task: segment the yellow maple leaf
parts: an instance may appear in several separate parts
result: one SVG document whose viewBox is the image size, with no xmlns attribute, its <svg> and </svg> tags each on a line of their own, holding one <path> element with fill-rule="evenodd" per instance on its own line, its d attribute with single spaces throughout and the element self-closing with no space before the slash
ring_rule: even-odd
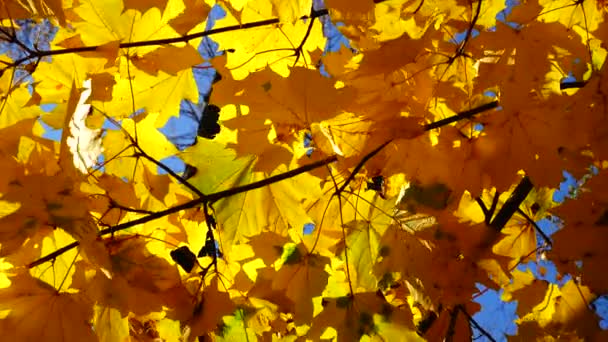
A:
<svg viewBox="0 0 608 342">
<path fill-rule="evenodd" d="M 512 272 L 513 282 L 505 287 L 500 299 L 507 301 L 517 300 L 518 304 L 516 313 L 520 317 L 524 317 L 529 311 L 543 300 L 548 287 L 550 285 L 547 281 L 535 279 L 534 274 L 528 269 L 524 272 L 516 269 Z"/>
<path fill-rule="evenodd" d="M 17 275 L 10 278 L 12 286 L 0 290 L 0 312 L 6 313 L 0 321 L 0 332 L 4 338 L 16 341 L 98 341 L 89 321 L 93 315 L 92 303 L 87 300 L 82 294 L 58 293 L 55 289 L 43 282 L 28 275 Z M 39 329 L 42 324 L 46 329 Z M 68 329 L 66 322 L 70 322 Z"/>
<path fill-rule="evenodd" d="M 104 154 L 106 161 L 106 171 L 107 173 L 131 179 L 135 176 L 136 165 L 139 163 L 146 163 L 153 171 L 157 168 L 155 164 L 141 158 L 133 156 L 133 149 L 129 148 L 131 141 L 122 130 L 108 130 L 103 138 Z M 135 137 L 137 132 L 137 142 L 144 150 L 151 157 L 158 161 L 176 154 L 178 150 L 156 127 L 161 114 L 145 114 L 140 120 L 130 119 L 123 119 L 121 126 L 131 137 Z"/>
<path fill-rule="evenodd" d="M 594 312 L 590 310 L 589 304 L 596 296 L 585 286 L 577 284 L 575 280 L 571 279 L 561 287 L 554 284 L 550 284 L 547 290 L 544 300 L 533 308 L 531 312 L 518 320 L 519 324 L 533 320 L 541 327 L 551 334 L 566 334 L 574 332 L 581 336 L 592 336 L 595 332 L 599 331 L 599 326 Z"/>
<path fill-rule="evenodd" d="M 119 342 L 128 341 L 129 331 L 128 319 L 122 316 L 117 309 L 95 305 L 94 310 L 93 326 L 98 338 L 100 342 Z"/>
<path fill-rule="evenodd" d="M 217 325 L 221 322 L 223 316 L 226 316 L 234 312 L 236 306 L 227 292 L 219 290 L 219 282 L 217 278 L 214 278 L 210 285 L 204 288 L 199 308 L 197 308 L 192 318 L 187 323 L 190 328 L 189 334 L 193 337 L 202 335 L 215 329 Z"/>
<path fill-rule="evenodd" d="M 580 26 L 586 31 L 590 32 L 596 30 L 598 26 L 598 24 L 605 20 L 605 18 L 600 8 L 594 2 L 588 1 L 575 2 L 564 0 L 555 1 L 547 0 L 540 0 L 539 3 L 542 7 L 542 11 L 540 15 L 540 20 L 548 22 L 559 22 L 568 28 L 572 28 L 574 26 Z"/>
<path fill-rule="evenodd" d="M 33 118 L 40 115 L 40 110 L 28 103 L 32 97 L 27 88 L 26 84 L 20 81 L 14 79 L 15 73 L 6 71 L 0 75 L 0 128 L 8 127 L 13 125 L 22 120 Z M 1 56 L 0 59 L 3 63 L 13 62 L 5 56 Z"/>
<path fill-rule="evenodd" d="M 111 274 L 103 271 L 91 264 L 81 261 L 76 264 L 71 287 L 79 290 L 102 305 L 114 308 L 120 311 L 123 316 L 131 312 L 142 315 L 155 311 L 163 311 L 163 306 L 174 310 L 173 315 L 180 318 L 185 318 L 193 308 L 190 295 L 182 285 L 177 267 L 165 259 L 151 253 L 144 238 L 138 235 L 127 235 L 105 241 L 110 257 L 112 268 Z"/>
<path fill-rule="evenodd" d="M 40 174 L 34 174 L 26 176 L 22 175 L 14 178 L 7 192 L 3 195 L 2 199 L 11 203 L 18 203 L 20 208 L 0 219 L 0 229 L 2 233 L 2 255 L 14 253 L 28 237 L 36 234 L 45 227 L 61 227 L 77 236 L 82 234 L 81 228 L 87 215 L 87 203 L 84 195 L 75 189 L 71 179 L 62 175 L 48 176 Z M 90 233 L 96 237 L 95 229 Z"/>
<path fill-rule="evenodd" d="M 212 8 L 204 0 L 184 0 L 184 8 L 182 12 L 167 23 L 180 34 L 184 35 L 193 30 L 204 27 L 204 23 L 200 21 L 202 18 L 206 18 Z"/>
<path fill-rule="evenodd" d="M 311 0 L 296 0 L 292 1 L 276 0 L 271 0 L 275 10 L 278 14 L 279 18 L 282 22 L 295 23 L 301 16 L 309 15 L 311 10 L 313 1 Z"/>
<path fill-rule="evenodd" d="M 310 52 L 318 48 L 323 49 L 326 40 L 322 33 L 322 28 L 319 22 L 313 24 L 311 31 L 307 34 L 308 27 L 311 19 L 307 19 L 256 28 L 245 31 L 233 31 L 214 35 L 214 40 L 219 44 L 221 49 L 228 52 L 226 67 L 230 70 L 235 79 L 243 79 L 251 72 L 262 69 L 268 66 L 275 72 L 284 77 L 290 74 L 290 68 L 294 66 L 304 66 L 311 67 L 311 61 Z M 240 19 L 228 10 L 226 17 L 216 21 L 214 28 L 219 28 L 247 23 L 266 19 L 272 15 L 273 6 L 270 0 L 247 2 L 240 15 Z M 305 38 L 301 51 L 295 50 Z"/>
<path fill-rule="evenodd" d="M 131 62 L 139 69 L 153 76 L 157 76 L 159 71 L 162 71 L 173 76 L 176 76 L 178 72 L 203 62 L 202 58 L 196 49 L 191 45 L 187 44 L 181 47 L 177 47 L 172 45 L 156 49 L 141 56 L 135 56 L 131 58 Z"/>
<path fill-rule="evenodd" d="M 328 258 L 313 254 L 307 254 L 303 245 L 292 245 L 286 244 L 283 248 L 283 264 L 272 280 L 272 288 L 276 290 L 281 289 L 285 290 L 286 296 L 295 303 L 294 314 L 294 319 L 297 324 L 306 323 L 311 321 L 314 312 L 313 297 L 321 295 L 326 285 L 329 274 L 323 269 L 329 262 Z"/>
<path fill-rule="evenodd" d="M 423 340 L 413 332 L 404 323 L 409 321 L 407 317 L 410 313 L 404 310 L 393 309 L 378 293 L 363 292 L 352 295 L 335 298 L 322 298 L 323 311 L 313 319 L 311 329 L 307 335 L 314 339 L 334 337 L 337 332 L 337 341 L 366 341 L 383 340 L 390 337 L 399 337 L 396 341 L 410 340 L 415 341 Z M 327 332 L 326 327 L 331 327 L 335 330 L 333 334 Z M 397 333 L 393 329 L 401 331 L 400 337 Z"/>
</svg>

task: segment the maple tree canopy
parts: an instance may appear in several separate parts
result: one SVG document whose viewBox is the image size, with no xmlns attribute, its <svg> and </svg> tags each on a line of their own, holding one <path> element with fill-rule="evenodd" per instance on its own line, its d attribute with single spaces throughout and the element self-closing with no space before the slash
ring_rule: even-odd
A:
<svg viewBox="0 0 608 342">
<path fill-rule="evenodd" d="M 504 340 L 474 320 L 480 306 L 475 300 L 486 291 L 501 290 L 503 302 L 516 302 L 517 340 L 608 340 L 594 306 L 597 298 L 608 293 L 608 79 L 607 72 L 608 2 L 604 0 L 324 0 L 47 0 L 25 1 L 0 1 L 0 336 L 7 341 L 302 341 L 306 340 L 369 341 L 465 341 L 481 335 L 488 340 Z M 181 113 L 194 109 L 192 142 L 178 146 L 160 130 Z M 553 200 L 565 169 L 578 180 L 577 189 L 563 202 Z M 214 79 L 210 92 L 199 83 L 202 72 Z M 335 30 L 345 44 L 328 43 L 331 30 Z M 557 228 L 547 231 L 537 223 L 549 219 Z"/>
</svg>

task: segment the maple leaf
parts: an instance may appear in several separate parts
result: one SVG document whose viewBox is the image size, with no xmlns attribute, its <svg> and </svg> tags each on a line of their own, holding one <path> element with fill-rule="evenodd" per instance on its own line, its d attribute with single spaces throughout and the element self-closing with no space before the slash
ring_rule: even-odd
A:
<svg viewBox="0 0 608 342">
<path fill-rule="evenodd" d="M 589 291 L 587 287 L 576 284 L 574 280 L 570 279 L 561 288 L 552 283 L 547 290 L 544 300 L 533 308 L 529 314 L 519 319 L 518 323 L 535 320 L 541 328 L 545 329 L 548 334 L 565 334 L 576 332 L 582 336 L 592 336 L 599 328 L 596 315 L 588 309 L 588 303 L 594 299 L 595 295 Z"/>
<path fill-rule="evenodd" d="M 273 279 L 272 284 L 272 289 L 285 289 L 286 296 L 295 303 L 294 312 L 294 320 L 298 323 L 302 323 L 309 322 L 313 316 L 314 308 L 312 298 L 321 295 L 326 284 L 329 275 L 324 269 L 325 265 L 329 262 L 328 258 L 312 254 L 306 254 L 305 250 L 303 245 L 297 245 L 283 250 L 283 264 Z"/>
<path fill-rule="evenodd" d="M 511 219 L 500 232 L 506 236 L 494 245 L 493 250 L 497 255 L 503 255 L 513 258 L 509 268 L 513 267 L 517 264 L 531 260 L 531 257 L 538 244 L 537 239 L 537 230 L 541 229 L 534 223 L 546 217 L 547 210 L 554 206 L 552 199 L 553 191 L 546 189 L 541 190 L 530 193 L 520 208 L 520 212 L 515 213 Z"/>
<path fill-rule="evenodd" d="M 97 341 L 89 321 L 93 315 L 92 303 L 80 294 L 66 293 L 59 293 L 52 287 L 28 275 L 21 274 L 10 277 L 11 286 L 0 290 L 0 309 L 9 311 L 8 315 L 0 321 L 0 331 L 8 338 L 24 341 L 39 340 L 70 341 Z M 36 327 L 45 321 L 46 329 L 40 329 Z M 63 322 L 71 322 L 67 330 Z"/>
<path fill-rule="evenodd" d="M 513 278 L 513 282 L 505 287 L 505 291 L 502 295 L 502 299 L 506 301 L 517 300 L 518 304 L 516 313 L 519 317 L 523 317 L 544 299 L 549 283 L 545 281 L 536 279 L 529 269 L 524 272 L 515 269 L 512 274 Z"/>
<path fill-rule="evenodd" d="M 128 319 L 122 316 L 118 310 L 112 308 L 96 305 L 94 308 L 94 312 L 93 325 L 99 339 L 99 341 L 123 341 L 129 337 L 129 328 Z"/>
<path fill-rule="evenodd" d="M 137 68 L 153 76 L 157 76 L 159 71 L 162 71 L 171 75 L 176 76 L 178 72 L 203 62 L 203 60 L 199 53 L 190 45 L 186 45 L 182 47 L 171 46 L 165 47 L 161 47 L 153 51 L 147 53 L 141 57 L 137 56 L 133 57 L 131 61 Z M 166 60 L 171 57 L 172 63 L 167 63 Z M 180 56 L 177 58 L 174 56 Z"/>
<path fill-rule="evenodd" d="M 577 200 L 568 202 L 554 210 L 557 215 L 564 220 L 565 226 L 553 236 L 555 242 L 550 254 L 556 261 L 556 266 L 562 271 L 580 275 L 585 285 L 589 286 L 592 291 L 602 293 L 608 286 L 608 282 L 604 274 L 600 269 L 606 251 L 603 244 L 606 238 L 603 233 L 606 223 L 606 204 L 608 199 L 604 190 L 608 184 L 605 170 L 585 185 L 599 190 L 598 192 L 582 193 Z M 583 264 L 579 266 L 575 264 L 580 260 Z"/>
<path fill-rule="evenodd" d="M 538 2 L 542 9 L 542 13 L 539 20 L 550 22 L 556 21 L 569 28 L 575 26 L 579 26 L 589 31 L 593 31 L 597 28 L 597 24 L 602 21 L 602 14 L 601 10 L 597 5 L 590 2 L 586 2 L 574 3 L 562 0 L 560 1 L 554 1 L 542 0 Z"/>
<path fill-rule="evenodd" d="M 236 307 L 227 292 L 219 291 L 219 282 L 216 277 L 212 282 L 203 292 L 200 307 L 196 308 L 195 314 L 188 322 L 192 336 L 199 336 L 215 329 L 218 324 L 220 323 L 223 316 L 227 316 L 235 311 Z"/>
<path fill-rule="evenodd" d="M 270 0 L 273 4 L 275 10 L 278 14 L 281 21 L 293 23 L 301 17 L 310 14 L 310 9 L 311 11 L 313 0 L 300 0 L 292 1 Z"/>
<path fill-rule="evenodd" d="M 400 329 L 403 334 L 413 341 L 420 340 L 412 330 L 408 331 L 407 327 L 403 326 L 399 326 L 399 320 L 408 321 L 406 312 L 394 310 L 384 299 L 382 296 L 376 293 L 358 293 L 353 296 L 347 296 L 335 298 L 323 298 L 322 303 L 323 311 L 314 318 L 309 336 L 316 339 L 330 337 L 323 333 L 326 327 L 331 326 L 335 328 L 337 332 L 337 341 L 353 341 L 358 340 L 367 335 L 373 338 L 376 334 L 379 338 L 397 337 L 389 331 L 391 323 L 397 323 L 393 329 Z"/>
<path fill-rule="evenodd" d="M 214 207 L 216 211 L 221 231 L 220 240 L 222 245 L 229 246 L 237 242 L 245 241 L 250 237 L 257 235 L 265 231 L 272 231 L 285 235 L 291 227 L 300 229 L 312 221 L 302 204 L 306 198 L 313 198 L 318 190 L 318 186 L 314 177 L 308 175 L 288 180 L 249 192 L 233 196 L 230 200 L 220 200 Z M 216 183 L 224 186 L 233 187 L 261 180 L 266 178 L 264 173 L 258 172 L 252 172 L 250 168 L 242 168 L 238 173 L 230 174 L 226 182 Z M 256 206 L 258 210 L 254 211 L 247 210 L 252 206 Z"/>
<path fill-rule="evenodd" d="M 146 241 L 138 236 L 126 236 L 112 240 L 106 241 L 112 265 L 112 273 L 108 274 L 87 263 L 80 263 L 74 276 L 72 287 L 80 290 L 90 298 L 106 306 L 113 307 L 120 311 L 123 316 L 130 312 L 137 314 L 144 314 L 154 311 L 161 311 L 163 305 L 176 309 L 175 315 L 182 318 L 187 316 L 192 304 L 188 292 L 182 285 L 177 268 L 165 259 L 154 255 L 146 247 Z"/>
<path fill-rule="evenodd" d="M 264 68 L 268 65 L 273 71 L 283 76 L 287 76 L 291 67 L 295 65 L 302 66 L 308 66 L 311 60 L 309 53 L 318 48 L 323 49 L 325 42 L 320 23 L 312 24 L 311 32 L 307 34 L 311 19 L 303 20 L 298 20 L 294 22 L 285 22 L 275 26 L 257 28 L 249 31 L 222 33 L 215 35 L 214 39 L 219 45 L 221 50 L 229 51 L 227 58 L 228 62 L 226 66 L 230 71 L 235 79 L 243 79 L 251 72 Z M 273 6 L 271 0 L 247 2 L 240 12 L 238 18 L 231 11 L 227 11 L 227 16 L 217 21 L 214 28 L 219 28 L 242 24 L 268 18 L 272 14 Z M 281 9 L 279 13 L 286 20 L 292 21 L 299 11 L 300 5 L 297 10 L 289 13 Z M 289 8 L 286 4 L 291 2 L 280 1 L 276 3 Z M 300 50 L 295 50 L 301 40 L 303 44 Z M 302 6 L 306 3 L 311 1 L 301 1 Z M 305 11 L 310 12 L 310 4 Z"/>
<path fill-rule="evenodd" d="M 124 0 L 124 10 L 133 9 L 137 10 L 143 14 L 147 11 L 152 8 L 157 8 L 161 13 L 164 12 L 168 2 L 168 0 L 143 1 L 137 0 Z"/>
<path fill-rule="evenodd" d="M 137 164 L 142 162 L 147 163 L 152 170 L 156 170 L 156 166 L 148 161 L 138 161 L 141 159 L 133 155 L 132 149 L 128 149 L 132 144 L 130 137 L 137 135 L 138 144 L 150 152 L 150 156 L 156 160 L 160 160 L 175 155 L 178 150 L 156 127 L 157 121 L 160 116 L 159 114 L 151 114 L 144 116 L 141 120 L 127 119 L 123 120 L 121 126 L 121 130 L 108 130 L 102 139 L 103 146 L 105 147 L 103 153 L 107 160 L 112 160 L 106 164 L 107 173 L 122 177 L 132 178 Z"/>
<path fill-rule="evenodd" d="M 218 341 L 230 341 L 237 340 L 244 337 L 246 339 L 250 341 L 258 341 L 255 332 L 251 329 L 247 327 L 246 320 L 246 311 L 242 309 L 237 309 L 234 315 L 227 317 L 223 319 L 223 325 L 218 337 Z"/>
<path fill-rule="evenodd" d="M 13 178 L 9 187 L 1 199 L 6 203 L 17 204 L 0 219 L 0 225 L 2 229 L 2 255 L 13 253 L 27 238 L 40 232 L 45 232 L 45 227 L 60 227 L 73 234 L 83 236 L 87 234 L 82 230 L 87 214 L 87 202 L 84 194 L 73 188 L 72 179 L 63 175 L 48 176 L 42 174 L 22 175 Z M 92 235 L 96 237 L 96 232 L 92 231 Z"/>
<path fill-rule="evenodd" d="M 37 116 L 36 106 L 33 106 L 29 103 L 31 96 L 27 90 L 27 86 L 25 82 L 20 82 L 17 84 L 13 84 L 14 73 L 6 72 L 0 75 L 0 96 L 2 100 L 0 103 L 0 128 L 12 126 L 21 120 L 32 118 Z M 10 62 L 3 57 L 2 60 L 5 62 Z"/>
<path fill-rule="evenodd" d="M 210 5 L 201 0 L 185 0 L 183 4 L 185 8 L 180 14 L 169 20 L 168 24 L 180 34 L 184 35 L 190 31 L 202 26 L 201 19 L 207 17 L 211 9 Z"/>
</svg>

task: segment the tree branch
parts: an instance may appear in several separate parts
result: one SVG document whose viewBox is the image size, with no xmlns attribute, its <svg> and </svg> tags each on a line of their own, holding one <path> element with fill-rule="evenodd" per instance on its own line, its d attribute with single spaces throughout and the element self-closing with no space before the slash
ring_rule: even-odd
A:
<svg viewBox="0 0 608 342">
<path fill-rule="evenodd" d="M 488 110 L 495 108 L 499 106 L 499 101 L 494 101 L 489 103 L 488 103 L 472 109 L 465 111 L 444 119 L 437 121 L 431 123 L 424 126 L 424 130 L 427 131 L 433 129 L 439 128 L 447 125 L 461 120 L 470 118 L 475 115 Z"/>
<path fill-rule="evenodd" d="M 143 41 L 120 43 L 119 46 L 120 49 L 146 46 L 165 45 L 174 43 L 187 42 L 196 39 L 216 34 L 239 30 L 247 29 L 271 25 L 280 23 L 280 18 L 274 18 L 248 23 L 207 30 L 178 37 L 149 40 Z M 101 45 L 88 46 L 42 51 L 32 51 L 26 56 L 16 60 L 0 70 L 3 71 L 9 68 L 18 66 L 27 61 L 33 59 L 40 59 L 44 57 L 73 53 L 92 52 L 96 51 Z M 313 19 L 329 14 L 327 9 L 313 10 L 309 16 L 304 16 L 299 19 Z"/>
<path fill-rule="evenodd" d="M 127 48 L 147 46 L 162 45 L 184 42 L 216 34 L 239 30 L 247 29 L 271 25 L 280 23 L 280 18 L 273 18 L 265 20 L 213 29 L 181 36 L 177 37 L 142 41 L 122 43 L 119 44 L 119 48 Z M 9 64 L 0 70 L 0 74 L 9 68 L 18 66 L 27 61 L 33 59 L 39 59 L 50 56 L 72 53 L 93 52 L 97 50 L 101 45 L 90 46 L 42 51 L 32 51 L 28 48 L 28 55 Z M 313 19 L 330 14 L 327 9 L 314 10 L 314 7 L 310 15 L 300 17 L 300 19 Z M 387 0 L 374 0 L 375 4 L 381 3 Z"/>
<path fill-rule="evenodd" d="M 210 203 L 212 203 L 223 198 L 231 196 L 248 191 L 266 186 L 295 176 L 329 164 L 333 162 L 337 161 L 337 156 L 332 156 L 327 158 L 298 168 L 278 175 L 272 176 L 266 179 L 242 186 L 237 187 L 211 194 L 206 196 L 206 200 Z"/>
<path fill-rule="evenodd" d="M 490 227 L 500 232 L 505 225 L 508 221 L 518 209 L 521 203 L 522 203 L 533 188 L 533 185 L 530 180 L 526 175 L 520 182 L 495 217 L 490 224 Z"/>
<path fill-rule="evenodd" d="M 464 119 L 469 118 L 484 111 L 494 108 L 498 106 L 498 101 L 494 101 L 466 111 L 465 111 L 444 119 L 424 125 L 423 129 L 426 131 L 442 127 L 451 123 Z M 372 151 L 367 154 L 356 166 L 349 176 L 339 189 L 334 194 L 338 195 L 343 192 L 348 185 L 358 173 L 367 161 L 373 157 L 393 140 L 388 140 Z"/>
<path fill-rule="evenodd" d="M 366 155 L 362 159 L 356 166 L 349 176 L 339 189 L 335 193 L 335 195 L 340 195 L 354 178 L 367 161 L 379 152 L 387 145 L 393 140 L 388 140 Z"/>
<path fill-rule="evenodd" d="M 314 6 L 311 9 L 311 15 L 312 19 L 311 19 L 307 28 L 307 30 L 300 44 L 295 49 L 296 60 L 295 60 L 294 65 L 294 67 L 297 63 L 302 53 L 302 51 L 303 47 L 309 36 L 312 30 L 316 17 L 313 17 L 314 11 L 315 13 Z"/>
<path fill-rule="evenodd" d="M 170 168 L 163 163 L 155 159 L 143 151 L 139 145 L 136 145 L 139 151 L 136 156 L 140 156 L 150 161 L 162 169 L 175 179 L 185 186 L 190 190 L 200 197 L 205 197 L 205 195 L 197 188 L 181 176 L 177 174 Z"/>
<path fill-rule="evenodd" d="M 564 82 L 560 83 L 560 90 L 570 89 L 574 89 L 583 88 L 587 83 L 587 81 L 573 81 L 571 82 Z"/>
<path fill-rule="evenodd" d="M 137 225 L 146 223 L 183 210 L 189 209 L 201 204 L 210 204 L 218 200 L 241 193 L 266 186 L 298 175 L 329 164 L 338 160 L 336 156 L 332 156 L 327 158 L 268 178 L 260 181 L 207 195 L 167 209 L 162 211 L 156 212 L 141 218 L 113 226 L 99 231 L 98 235 L 102 236 L 110 234 L 133 227 Z M 60 255 L 70 250 L 79 246 L 80 242 L 76 241 L 71 243 L 28 264 L 28 268 L 31 268 L 56 258 Z"/>
</svg>

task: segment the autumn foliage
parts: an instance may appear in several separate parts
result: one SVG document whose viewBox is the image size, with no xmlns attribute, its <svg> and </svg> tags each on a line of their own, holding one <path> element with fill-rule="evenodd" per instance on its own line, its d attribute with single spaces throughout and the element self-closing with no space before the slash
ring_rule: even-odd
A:
<svg viewBox="0 0 608 342">
<path fill-rule="evenodd" d="M 0 337 L 7 341 L 316 341 L 321 339 L 343 341 L 463 341 L 482 335 L 487 340 L 505 339 L 477 323 L 473 316 L 481 309 L 475 299 L 486 291 L 502 289 L 502 301 L 517 301 L 517 340 L 608 340 L 608 334 L 601 330 L 593 301 L 608 292 L 608 79 L 607 72 L 608 8 L 606 1 L 396 0 L 195 0 L 5 0 L 0 3 L 0 259 Z M 178 146 L 159 130 L 188 107 L 199 109 L 190 143 Z M 553 200 L 565 170 L 581 181 L 564 202 Z M 333 24 L 348 42 L 337 49 L 326 37 Z M 201 70 L 215 76 L 210 92 L 196 84 Z M 546 263 L 554 264 L 558 282 L 544 279 Z M 43 27 L 36 39 L 23 39 L 25 30 Z M 559 230 L 546 232 L 537 222 L 550 220 Z"/>
</svg>

